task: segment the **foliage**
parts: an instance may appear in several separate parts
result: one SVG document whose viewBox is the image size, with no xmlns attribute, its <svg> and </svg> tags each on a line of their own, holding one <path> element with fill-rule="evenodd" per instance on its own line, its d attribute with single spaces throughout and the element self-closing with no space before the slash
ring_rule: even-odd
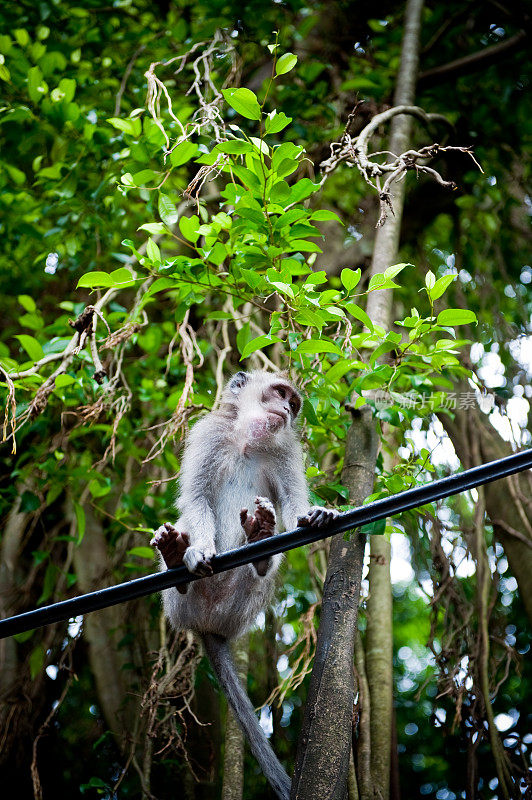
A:
<svg viewBox="0 0 532 800">
<path fill-rule="evenodd" d="M 457 156 L 447 167 L 461 187 L 456 197 L 431 182 L 410 180 L 403 261 L 369 280 L 367 269 L 377 211 L 364 180 L 348 168 L 332 172 L 323 183 L 319 167 L 330 142 L 339 139 L 356 94 L 377 106 L 389 100 L 396 72 L 401 29 L 400 17 L 385 6 L 348 23 L 349 46 L 343 50 L 340 33 L 331 53 L 316 48 L 316 26 L 328 14 L 326 4 L 172 3 L 163 20 L 156 6 L 138 0 L 109 7 L 49 3 L 2 10 L 0 79 L 5 87 L 1 123 L 0 202 L 5 249 L 0 257 L 0 287 L 4 300 L 0 360 L 6 404 L 6 434 L 18 453 L 4 452 L 0 501 L 4 515 L 12 508 L 24 516 L 24 544 L 17 559 L 16 584 L 29 574 L 18 611 L 83 591 L 76 551 L 103 530 L 106 560 L 99 566 L 110 582 L 153 570 L 148 533 L 169 515 L 179 463 L 179 443 L 190 421 L 216 402 L 224 373 L 248 365 L 281 366 L 304 378 L 303 434 L 309 449 L 308 475 L 315 500 L 345 506 L 348 497 L 340 478 L 348 419 L 346 404 L 371 404 L 386 447 L 391 431 L 403 457 L 390 473 L 380 462 L 374 498 L 402 490 L 429 478 L 431 450 L 420 447 L 411 429 L 429 429 L 435 413 L 452 414 L 448 399 L 455 383 L 469 374 L 468 345 L 475 338 L 487 352 L 498 344 L 507 384 L 496 389 L 502 399 L 528 379 L 509 342 L 526 333 L 531 307 L 521 249 L 525 237 L 518 214 L 528 166 L 518 153 L 526 120 L 519 82 L 508 65 L 490 68 L 480 84 L 462 78 L 457 89 L 427 89 L 423 101 L 430 111 L 449 111 L 457 124 L 456 142 L 479 141 L 476 151 L 490 182 Z M 400 758 L 405 794 L 450 797 L 463 789 L 450 766 L 466 746 L 467 733 L 448 731 L 444 749 L 434 728 L 436 669 L 426 649 L 430 610 L 411 588 L 396 597 L 396 660 Z M 127 757 L 105 731 L 111 728 L 83 645 L 75 658 L 79 676 L 59 710 L 52 742 L 67 748 L 64 791 L 109 794 Z M 319 601 L 322 555 L 292 554 L 279 597 L 283 642 L 293 667 L 311 638 L 316 621 L 305 615 Z M 40 632 L 18 638 L 19 659 L 35 702 L 35 724 L 41 723 L 60 693 L 59 682 L 44 677 L 43 668 L 62 662 L 64 628 L 52 643 Z M 155 598 L 120 620 L 122 667 L 139 696 L 145 692 L 151 668 L 132 643 L 143 629 L 144 653 L 158 648 Z M 285 663 L 281 753 L 292 762 L 304 693 Z M 396 317 L 391 331 L 375 325 L 364 310 L 367 294 L 394 288 Z M 521 684 L 512 673 L 499 709 L 526 706 L 529 676 Z M 166 787 L 177 768 L 169 751 L 154 768 L 154 787 Z M 436 36 L 449 10 L 426 8 L 427 29 Z M 486 13 L 479 9 L 466 45 L 481 45 Z M 406 643 L 420 660 L 408 674 L 399 650 Z M 89 765 L 79 755 L 79 730 L 94 746 Z M 121 780 L 120 797 L 137 792 L 133 771 Z M 77 332 L 72 326 L 90 304 L 96 308 Z M 487 755 L 481 757 L 484 786 L 493 776 Z M 456 56 L 449 36 L 440 42 L 449 60 Z M 503 614 L 523 616 L 517 597 Z M 257 704 L 264 700 L 263 682 L 257 681 Z M 188 718 L 177 731 L 186 741 Z M 428 679 L 421 704 L 415 694 Z M 471 102 L 475 90 L 486 102 Z"/>
</svg>

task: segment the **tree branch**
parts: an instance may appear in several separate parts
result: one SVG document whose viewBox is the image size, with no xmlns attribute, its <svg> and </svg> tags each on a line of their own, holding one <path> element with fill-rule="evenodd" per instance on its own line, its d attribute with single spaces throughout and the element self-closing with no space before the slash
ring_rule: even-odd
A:
<svg viewBox="0 0 532 800">
<path fill-rule="evenodd" d="M 524 47 L 528 39 L 527 32 L 523 30 L 507 40 L 442 65 L 420 73 L 417 86 L 423 89 L 445 81 L 450 78 L 460 77 L 487 67 L 504 59 L 514 52 Z"/>
</svg>

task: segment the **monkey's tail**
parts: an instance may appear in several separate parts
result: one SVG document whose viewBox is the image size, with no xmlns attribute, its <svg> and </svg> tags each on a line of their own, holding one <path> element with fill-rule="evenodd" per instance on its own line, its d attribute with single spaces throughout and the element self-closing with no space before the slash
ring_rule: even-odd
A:
<svg viewBox="0 0 532 800">
<path fill-rule="evenodd" d="M 222 688 L 235 715 L 247 738 L 252 752 L 259 764 L 265 776 L 280 800 L 289 800 L 291 781 L 275 754 L 260 724 L 250 700 L 238 676 L 227 639 L 215 634 L 206 633 L 202 635 L 206 651 Z"/>
</svg>

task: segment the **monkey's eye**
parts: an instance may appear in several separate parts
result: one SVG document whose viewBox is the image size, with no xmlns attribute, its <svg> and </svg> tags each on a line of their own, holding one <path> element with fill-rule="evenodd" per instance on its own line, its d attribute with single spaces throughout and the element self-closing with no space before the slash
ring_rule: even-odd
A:
<svg viewBox="0 0 532 800">
<path fill-rule="evenodd" d="M 282 387 L 276 387 L 276 390 L 282 399 L 285 399 L 286 395 L 286 390 Z"/>
<path fill-rule="evenodd" d="M 295 400 L 291 400 L 289 404 L 291 409 L 294 413 L 294 414 L 297 413 L 298 408 L 297 404 Z"/>
</svg>

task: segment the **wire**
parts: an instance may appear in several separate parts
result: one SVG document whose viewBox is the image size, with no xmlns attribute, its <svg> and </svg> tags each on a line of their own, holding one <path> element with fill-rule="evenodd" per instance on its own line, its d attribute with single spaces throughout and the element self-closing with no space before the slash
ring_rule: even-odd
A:
<svg viewBox="0 0 532 800">
<path fill-rule="evenodd" d="M 409 510 L 508 476 L 532 467 L 532 448 L 503 458 L 391 496 L 340 514 L 333 522 L 320 528 L 304 527 L 218 554 L 212 559 L 211 566 L 215 574 L 340 533 L 348 531 L 370 522 L 399 514 Z M 175 568 L 146 576 L 30 611 L 0 621 L 0 639 L 103 608 L 196 580 L 200 577 L 190 573 L 183 565 Z"/>
</svg>

